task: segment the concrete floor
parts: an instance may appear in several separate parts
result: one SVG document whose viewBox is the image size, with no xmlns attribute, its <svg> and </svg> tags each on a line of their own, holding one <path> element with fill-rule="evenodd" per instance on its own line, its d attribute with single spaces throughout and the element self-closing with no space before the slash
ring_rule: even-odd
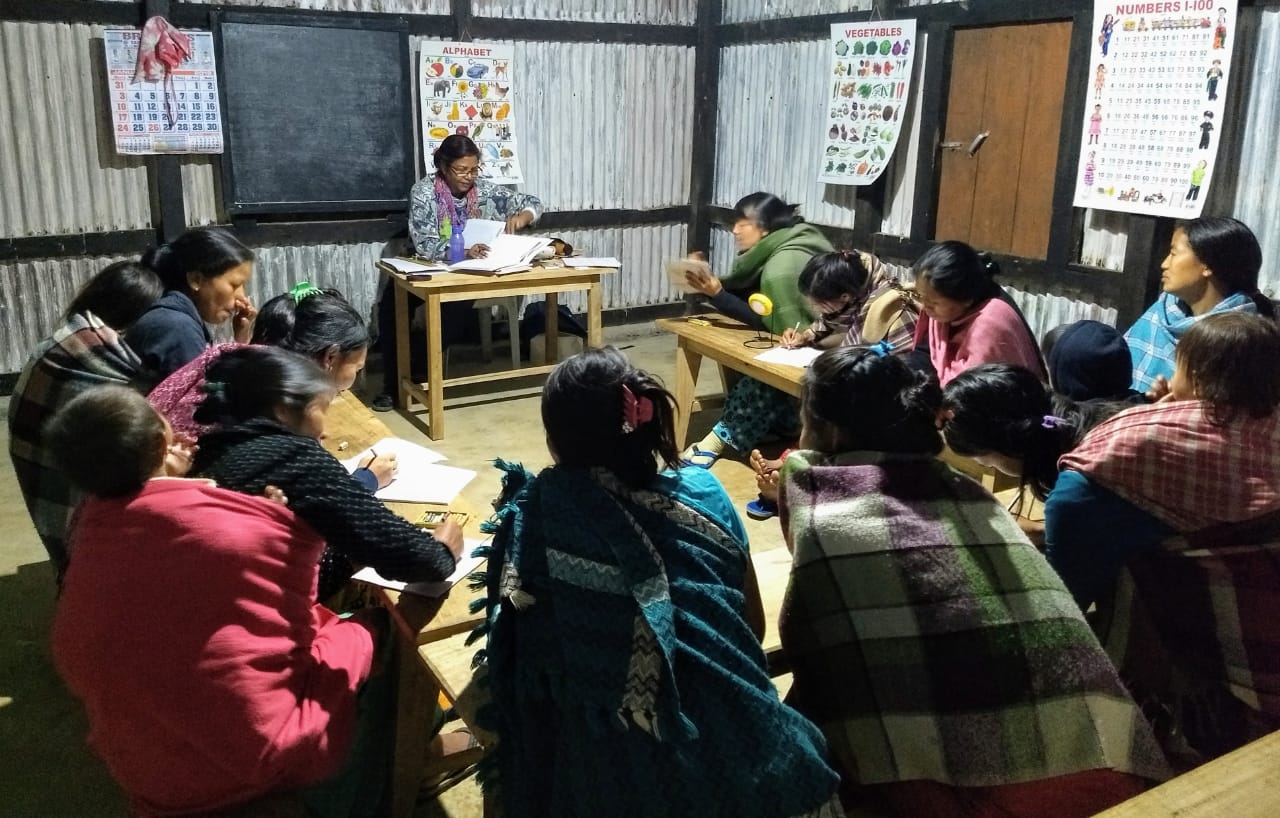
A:
<svg viewBox="0 0 1280 818">
<path fill-rule="evenodd" d="M 122 797 L 102 764 L 85 746 L 86 722 L 77 702 L 67 693 L 51 666 L 48 639 L 54 601 L 52 572 L 44 551 L 31 526 L 7 456 L 0 471 L 0 759 L 0 816 L 128 816 Z M 538 385 L 534 383 L 525 388 L 501 393 L 478 391 L 449 401 L 447 437 L 434 443 L 398 412 L 381 416 L 397 435 L 442 451 L 450 464 L 477 470 L 478 476 L 463 493 L 475 508 L 485 509 L 499 489 L 498 473 L 489 464 L 496 457 L 520 461 L 533 470 L 549 464 L 540 422 Z M 606 331 L 606 340 L 624 350 L 636 364 L 674 385 L 675 339 L 648 324 L 617 327 Z M 473 780 L 466 780 L 436 800 L 420 802 L 417 816 L 480 816 L 479 792 Z M 723 458 L 713 469 L 740 507 L 757 494 L 750 468 L 744 463 Z M 746 519 L 753 551 L 758 555 L 783 547 L 777 521 L 759 522 Z M 698 393 L 713 394 L 722 390 L 715 366 L 703 367 Z M 714 412 L 703 412 L 692 420 L 691 440 L 703 436 L 716 418 Z M 376 387 L 381 379 L 370 377 L 367 384 L 357 384 L 357 394 Z M 7 429 L 0 424 L 0 449 L 7 452 Z M 0 412 L 7 411 L 8 398 L 0 398 Z M 460 355 L 452 362 L 461 368 L 467 364 Z M 501 348 L 497 349 L 497 367 L 505 357 Z"/>
</svg>

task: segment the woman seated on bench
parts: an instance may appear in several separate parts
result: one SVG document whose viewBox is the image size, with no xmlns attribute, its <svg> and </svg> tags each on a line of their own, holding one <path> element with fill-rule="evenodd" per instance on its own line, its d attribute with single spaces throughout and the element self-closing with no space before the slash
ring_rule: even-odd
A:
<svg viewBox="0 0 1280 818">
<path fill-rule="evenodd" d="M 1208 315 L 1189 328 L 1178 345 L 1170 395 L 1159 404 L 1131 409 L 1098 426 L 1063 460 L 1057 486 L 1045 509 L 1047 555 L 1083 607 L 1096 601 L 1107 609 L 1100 628 L 1117 638 L 1106 642 L 1128 682 L 1167 739 L 1166 748 L 1181 764 L 1195 764 L 1280 728 L 1280 641 L 1272 624 L 1280 614 L 1280 329 L 1271 319 L 1244 313 Z"/>
<path fill-rule="evenodd" d="M 125 387 L 106 386 L 87 391 L 68 404 L 48 425 L 48 444 L 71 482 L 88 495 L 70 532 L 75 552 L 63 584 L 52 633 L 54 662 L 67 685 L 86 706 L 90 727 L 89 743 L 103 758 L 135 809 L 144 815 L 201 812 L 243 803 L 269 793 L 316 786 L 303 797 L 315 815 L 350 815 L 361 785 L 376 803 L 387 756 L 368 738 L 386 718 L 389 690 L 370 680 L 376 647 L 386 624 L 366 610 L 344 621 L 317 603 L 315 589 L 322 538 L 281 504 L 224 490 L 205 480 L 179 479 L 189 465 L 189 451 L 175 443 L 170 428 L 140 394 Z"/>
<path fill-rule="evenodd" d="M 1008 514 L 980 485 L 935 459 L 943 445 L 935 424 L 942 398 L 936 383 L 880 350 L 845 347 L 826 352 L 809 368 L 804 381 L 802 446 L 783 465 L 782 528 L 795 557 L 779 628 L 795 679 L 787 701 L 822 727 L 847 787 L 879 794 L 902 816 L 1087 816 L 1126 799 L 1168 772 L 1152 732 L 1065 587 Z"/>
</svg>

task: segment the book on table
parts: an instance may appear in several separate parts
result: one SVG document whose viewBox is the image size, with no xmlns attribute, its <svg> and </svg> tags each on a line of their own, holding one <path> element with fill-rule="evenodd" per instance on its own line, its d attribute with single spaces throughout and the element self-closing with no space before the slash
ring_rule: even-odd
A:
<svg viewBox="0 0 1280 818">
<path fill-rule="evenodd" d="M 495 237 L 489 247 L 488 254 L 483 258 L 467 259 L 449 266 L 448 271 L 498 275 L 530 269 L 534 260 L 550 243 L 550 239 L 542 237 L 502 234 Z"/>
</svg>

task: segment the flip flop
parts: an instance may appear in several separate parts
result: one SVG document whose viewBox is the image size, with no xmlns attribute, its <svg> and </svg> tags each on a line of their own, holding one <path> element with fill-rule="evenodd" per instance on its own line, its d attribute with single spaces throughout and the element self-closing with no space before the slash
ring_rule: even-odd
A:
<svg viewBox="0 0 1280 818">
<path fill-rule="evenodd" d="M 696 444 L 681 455 L 681 463 L 686 466 L 705 469 L 710 469 L 713 464 L 719 459 L 720 455 L 715 453 L 700 449 Z"/>
<path fill-rule="evenodd" d="M 370 405 L 374 412 L 391 412 L 394 408 L 394 400 L 390 394 L 381 394 L 374 398 Z"/>
<path fill-rule="evenodd" d="M 778 507 L 775 502 L 767 500 L 762 497 L 757 498 L 746 505 L 746 512 L 749 517 L 756 520 L 767 520 L 777 515 Z"/>
</svg>

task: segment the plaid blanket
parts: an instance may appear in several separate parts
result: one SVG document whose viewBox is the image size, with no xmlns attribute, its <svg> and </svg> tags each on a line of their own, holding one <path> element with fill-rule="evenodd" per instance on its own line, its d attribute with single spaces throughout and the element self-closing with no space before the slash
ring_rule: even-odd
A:
<svg viewBox="0 0 1280 818">
<path fill-rule="evenodd" d="M 745 536 L 731 534 L 722 521 L 733 509 L 711 474 L 693 468 L 659 476 L 653 490 L 631 491 L 605 470 L 546 469 L 535 478 L 519 466 L 498 462 L 506 474 L 487 573 L 487 645 L 479 657 L 486 663 L 491 702 L 477 710 L 477 721 L 497 734 L 496 777 L 483 776 L 487 786 L 497 783 L 505 816 L 631 816 L 720 815 L 780 818 L 829 809 L 838 779 L 825 762 L 823 740 L 815 727 L 779 701 L 765 669 L 763 652 L 744 620 Z M 723 514 L 707 513 L 713 503 Z"/>
<path fill-rule="evenodd" d="M 1175 366 L 1175 351 L 1177 342 L 1187 330 L 1204 316 L 1190 316 L 1175 296 L 1166 293 L 1161 295 L 1131 327 L 1125 334 L 1133 362 L 1134 377 L 1132 387 L 1139 392 L 1145 392 L 1153 386 L 1157 376 L 1172 377 Z M 1256 313 L 1256 306 L 1248 294 L 1236 293 L 1221 301 L 1205 315 L 1237 311 Z"/>
<path fill-rule="evenodd" d="M 1201 402 L 1190 401 L 1131 409 L 1094 429 L 1076 450 L 1061 459 L 1062 468 L 1076 470 L 1173 527 L 1179 533 L 1128 566 L 1105 618 L 1108 650 L 1147 709 L 1168 719 L 1166 747 L 1194 761 L 1216 756 L 1280 725 L 1280 632 L 1275 624 L 1280 610 L 1280 412 L 1261 419 L 1240 417 L 1221 425 L 1211 422 Z"/>
<path fill-rule="evenodd" d="M 1184 401 L 1131 408 L 1092 429 L 1077 448 L 1060 459 L 1059 468 L 1081 472 L 1179 531 L 1188 532 L 1224 524 L 1245 521 L 1280 510 L 1280 412 L 1261 419 L 1240 416 L 1225 424 L 1215 424 L 1200 401 Z"/>
<path fill-rule="evenodd" d="M 9 405 L 9 450 L 17 479 L 33 523 L 59 575 L 65 570 L 68 558 L 65 534 L 69 512 L 79 498 L 55 466 L 51 454 L 43 444 L 43 427 L 55 412 L 80 393 L 98 385 L 115 384 L 145 388 L 141 361 L 114 331 L 92 313 L 72 315 L 64 325 L 35 348 L 19 378 Z"/>
<path fill-rule="evenodd" d="M 819 724 L 848 779 L 866 785 L 923 779 L 961 786 L 990 786 L 1038 780 L 1095 769 L 1111 769 L 1153 779 L 1169 774 L 1152 732 L 1062 582 L 998 503 L 979 485 L 930 457 L 858 452 L 829 456 L 814 452 L 794 452 L 783 466 L 782 518 L 795 556 L 781 621 L 782 643 L 795 675 L 789 701 Z"/>
</svg>

